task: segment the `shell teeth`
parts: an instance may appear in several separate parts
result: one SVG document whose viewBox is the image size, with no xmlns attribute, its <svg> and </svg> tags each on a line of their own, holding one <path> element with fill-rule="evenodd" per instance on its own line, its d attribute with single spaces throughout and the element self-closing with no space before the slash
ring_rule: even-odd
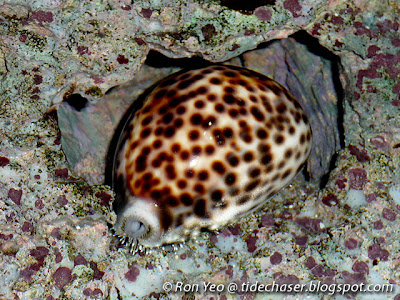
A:
<svg viewBox="0 0 400 300">
<path fill-rule="evenodd" d="M 133 241 L 130 241 L 130 249 L 129 251 L 132 255 L 137 253 L 138 252 L 138 248 L 140 248 L 137 243 L 133 243 Z"/>
</svg>

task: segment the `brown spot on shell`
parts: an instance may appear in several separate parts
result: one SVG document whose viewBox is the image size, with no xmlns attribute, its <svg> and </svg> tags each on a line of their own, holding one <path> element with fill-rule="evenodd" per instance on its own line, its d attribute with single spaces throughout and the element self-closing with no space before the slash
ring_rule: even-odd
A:
<svg viewBox="0 0 400 300">
<path fill-rule="evenodd" d="M 246 185 L 244 189 L 247 192 L 249 192 L 253 190 L 260 184 L 260 180 L 258 179 L 256 180 L 255 180 Z"/>
<path fill-rule="evenodd" d="M 222 199 L 223 195 L 223 191 L 219 189 L 216 190 L 211 193 L 211 200 L 215 201 L 216 202 L 220 201 Z"/>
<path fill-rule="evenodd" d="M 244 195 L 238 198 L 238 200 L 236 202 L 237 205 L 242 205 L 246 203 L 251 199 L 250 195 L 246 195 L 248 194 Z"/>
<path fill-rule="evenodd" d="M 195 184 L 193 188 L 194 191 L 202 195 L 203 193 L 204 195 L 205 190 L 204 185 L 199 183 L 197 184 Z"/>
<path fill-rule="evenodd" d="M 264 120 L 265 116 L 264 115 L 259 109 L 258 107 L 254 106 L 253 105 L 250 109 L 250 111 L 253 116 L 256 120 L 260 122 Z"/>
<path fill-rule="evenodd" d="M 212 155 L 214 153 L 215 149 L 216 148 L 212 145 L 207 145 L 205 149 L 205 151 L 208 155 Z"/>
<path fill-rule="evenodd" d="M 239 163 L 239 157 L 234 154 L 235 153 L 231 153 L 233 152 L 227 154 L 226 158 L 228 162 L 231 166 L 236 167 Z"/>
<path fill-rule="evenodd" d="M 254 154 L 250 151 L 248 151 L 244 153 L 243 157 L 244 161 L 249 162 L 253 161 L 254 159 Z"/>
<path fill-rule="evenodd" d="M 183 179 L 182 179 L 178 181 L 177 184 L 180 189 L 185 189 L 187 186 L 187 181 Z"/>
<path fill-rule="evenodd" d="M 225 178 L 225 183 L 229 186 L 233 185 L 236 181 L 236 177 L 235 173 L 231 173 L 233 172 L 229 173 L 228 173 Z"/>
<path fill-rule="evenodd" d="M 183 205 L 188 206 L 192 205 L 193 203 L 193 199 L 189 193 L 184 193 L 180 195 L 180 201 Z"/>
<path fill-rule="evenodd" d="M 222 84 L 222 80 L 221 79 L 217 77 L 214 77 L 209 80 L 209 81 L 211 84 L 218 85 Z"/>
<path fill-rule="evenodd" d="M 223 163 L 219 161 L 215 161 L 212 165 L 212 169 L 216 172 L 221 175 L 223 175 L 226 171 L 225 167 Z"/>
<path fill-rule="evenodd" d="M 285 137 L 281 134 L 277 134 L 274 139 L 276 144 L 280 145 L 281 144 L 285 141 Z"/>
<path fill-rule="evenodd" d="M 194 212 L 197 216 L 202 217 L 206 217 L 206 201 L 203 199 L 198 199 L 194 207 Z"/>
<path fill-rule="evenodd" d="M 200 125 L 202 123 L 203 119 L 201 115 L 202 114 L 193 114 L 190 120 L 192 125 Z"/>
</svg>

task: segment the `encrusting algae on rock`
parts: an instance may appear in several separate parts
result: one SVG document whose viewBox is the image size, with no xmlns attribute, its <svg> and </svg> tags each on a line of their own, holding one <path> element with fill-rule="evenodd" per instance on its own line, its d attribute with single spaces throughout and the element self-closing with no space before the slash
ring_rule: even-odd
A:
<svg viewBox="0 0 400 300">
<path fill-rule="evenodd" d="M 117 214 L 117 222 L 114 227 L 116 233 L 124 242 L 128 241 L 134 249 L 151 248 L 182 241 L 189 235 L 198 232 L 199 228 L 217 229 L 261 206 L 295 176 L 303 166 L 311 150 L 311 130 L 308 119 L 297 100 L 282 86 L 266 76 L 244 68 L 222 65 L 213 65 L 204 68 L 179 72 L 164 79 L 149 94 L 142 105 L 123 126 L 115 159 L 113 185 L 117 195 L 114 207 Z"/>
</svg>

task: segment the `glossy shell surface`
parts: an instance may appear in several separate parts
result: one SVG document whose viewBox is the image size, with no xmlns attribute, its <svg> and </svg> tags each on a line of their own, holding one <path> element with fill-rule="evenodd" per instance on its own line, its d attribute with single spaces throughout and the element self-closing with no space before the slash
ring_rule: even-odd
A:
<svg viewBox="0 0 400 300">
<path fill-rule="evenodd" d="M 304 164 L 310 152 L 312 135 L 307 117 L 296 99 L 283 87 L 272 79 L 250 70 L 232 66 L 214 65 L 205 68 L 176 73 L 161 81 L 146 98 L 143 104 L 128 121 L 121 137 L 115 163 L 114 187 L 118 195 L 114 207 L 118 215 L 115 231 L 118 236 L 140 246 L 153 247 L 185 240 L 188 234 L 201 228 L 217 229 L 258 207 L 288 183 L 299 171 Z"/>
</svg>

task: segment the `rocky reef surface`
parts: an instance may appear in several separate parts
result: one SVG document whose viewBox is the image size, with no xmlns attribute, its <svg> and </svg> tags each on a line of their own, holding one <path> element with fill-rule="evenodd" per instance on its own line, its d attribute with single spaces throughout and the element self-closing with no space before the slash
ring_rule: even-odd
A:
<svg viewBox="0 0 400 300">
<path fill-rule="evenodd" d="M 346 1 L 278 0 L 254 1 L 254 6 L 236 1 L 128 1 L 19 1 L 0 1 L 0 267 L 0 299 L 277 299 L 400 299 L 399 243 L 400 183 L 400 64 L 399 3 L 395 1 Z M 134 98 L 153 83 L 180 68 L 181 59 L 194 56 L 213 62 L 228 61 L 265 73 L 285 85 L 300 99 L 316 99 L 303 104 L 313 123 L 314 147 L 306 176 L 301 175 L 268 203 L 264 209 L 217 232 L 205 233 L 175 249 L 166 247 L 149 252 L 132 255 L 112 237 L 109 226 L 116 220 L 110 208 L 114 194 L 108 186 L 102 184 L 107 144 L 121 116 Z M 263 283 L 294 284 L 298 283 L 343 284 L 389 284 L 391 292 L 369 293 L 353 292 L 331 295 L 329 291 L 294 293 L 262 293 L 243 289 L 228 292 L 229 284 L 234 283 L 240 288 L 257 281 Z M 150 50 L 162 53 L 165 57 L 162 66 L 151 66 Z M 221 284 L 224 290 L 204 293 L 204 283 Z M 196 59 L 187 59 L 184 65 L 194 64 Z"/>
</svg>

